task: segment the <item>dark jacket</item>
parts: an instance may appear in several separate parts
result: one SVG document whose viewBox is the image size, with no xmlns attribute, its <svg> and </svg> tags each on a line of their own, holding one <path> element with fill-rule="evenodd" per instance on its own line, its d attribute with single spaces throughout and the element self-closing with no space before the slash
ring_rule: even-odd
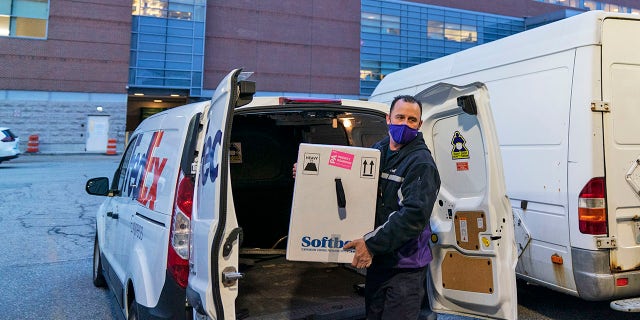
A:
<svg viewBox="0 0 640 320">
<path fill-rule="evenodd" d="M 440 186 L 440 178 L 434 161 L 420 132 L 416 138 L 395 152 L 389 153 L 389 137 L 376 143 L 373 147 L 381 150 L 381 160 L 375 223 L 376 229 L 364 236 L 368 250 L 374 255 L 372 267 L 379 268 L 418 268 L 426 266 L 432 259 L 429 244 L 431 233 L 429 222 L 431 214 Z"/>
</svg>

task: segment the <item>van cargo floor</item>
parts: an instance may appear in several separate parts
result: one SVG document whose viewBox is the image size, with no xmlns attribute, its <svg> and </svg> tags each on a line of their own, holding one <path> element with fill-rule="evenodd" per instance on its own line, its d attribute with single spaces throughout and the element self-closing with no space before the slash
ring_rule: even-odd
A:
<svg viewBox="0 0 640 320">
<path fill-rule="evenodd" d="M 340 264 L 330 263 L 304 262 L 290 262 L 281 256 L 273 259 L 250 260 L 248 265 L 241 265 L 240 271 L 246 275 L 239 283 L 239 296 L 236 303 L 237 319 L 364 319 L 364 298 L 357 293 L 353 286 L 364 283 L 364 277 Z"/>
</svg>

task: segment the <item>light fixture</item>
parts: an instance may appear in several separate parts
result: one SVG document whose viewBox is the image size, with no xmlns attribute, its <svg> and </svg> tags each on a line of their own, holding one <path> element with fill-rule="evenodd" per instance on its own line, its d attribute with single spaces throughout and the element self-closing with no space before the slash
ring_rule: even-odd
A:
<svg viewBox="0 0 640 320">
<path fill-rule="evenodd" d="M 144 96 L 144 93 L 134 93 L 134 96 Z"/>
<path fill-rule="evenodd" d="M 169 96 L 174 97 L 180 97 L 180 95 L 178 94 L 172 94 Z"/>
<path fill-rule="evenodd" d="M 154 100 L 153 101 L 153 102 L 158 103 L 160 103 L 164 101 L 160 99 L 156 99 Z"/>
</svg>

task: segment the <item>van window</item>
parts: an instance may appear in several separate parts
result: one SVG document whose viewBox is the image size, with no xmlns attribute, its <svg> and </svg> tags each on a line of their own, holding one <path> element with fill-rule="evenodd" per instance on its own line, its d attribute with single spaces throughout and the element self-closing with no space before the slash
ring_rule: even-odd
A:
<svg viewBox="0 0 640 320">
<path fill-rule="evenodd" d="M 131 156 L 133 153 L 135 143 L 129 143 L 119 166 L 114 175 L 112 184 L 112 188 L 117 190 L 121 192 L 116 195 L 121 196 L 125 193 L 121 191 L 125 190 L 125 186 L 126 177 L 130 163 Z M 130 139 L 132 142 L 137 140 L 139 136 L 135 136 Z"/>
</svg>

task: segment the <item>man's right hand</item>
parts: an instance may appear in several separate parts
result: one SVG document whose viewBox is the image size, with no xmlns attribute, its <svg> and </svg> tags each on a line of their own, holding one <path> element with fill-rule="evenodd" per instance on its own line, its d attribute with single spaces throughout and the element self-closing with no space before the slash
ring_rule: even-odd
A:
<svg viewBox="0 0 640 320">
<path fill-rule="evenodd" d="M 361 238 L 352 241 L 346 244 L 343 248 L 344 250 L 355 249 L 355 253 L 351 265 L 357 268 L 368 268 L 371 264 L 373 257 L 369 251 L 363 238 Z"/>
</svg>

